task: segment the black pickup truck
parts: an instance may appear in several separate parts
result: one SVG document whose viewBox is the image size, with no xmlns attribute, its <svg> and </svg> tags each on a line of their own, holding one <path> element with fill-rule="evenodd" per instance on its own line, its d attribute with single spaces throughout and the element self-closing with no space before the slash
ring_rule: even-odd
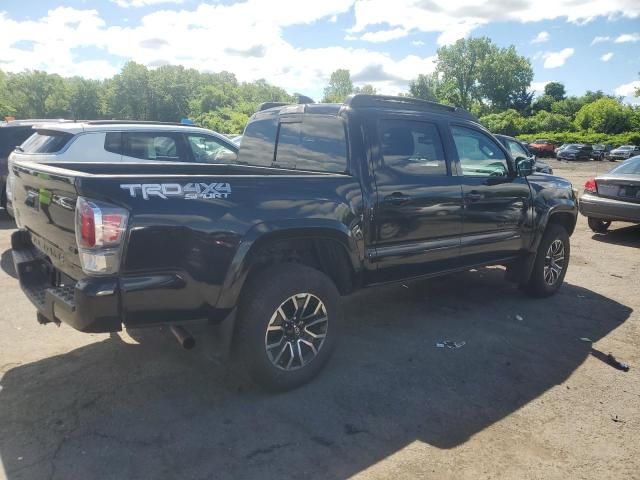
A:
<svg viewBox="0 0 640 480">
<path fill-rule="evenodd" d="M 576 224 L 577 202 L 570 182 L 555 176 L 531 173 L 531 160 L 514 157 L 465 110 L 403 97 L 354 95 L 343 104 L 269 105 L 252 117 L 245 130 L 238 156 L 227 164 L 35 163 L 21 160 L 10 165 L 16 182 L 12 195 L 19 229 L 12 236 L 13 257 L 23 290 L 37 308 L 40 323 L 66 323 L 84 332 L 110 332 L 154 325 L 170 325 L 177 337 L 189 339 L 184 322 L 199 320 L 228 324 L 235 352 L 256 380 L 273 389 L 289 389 L 304 383 L 321 370 L 330 355 L 342 321 L 339 298 L 363 287 L 449 273 L 486 265 L 506 265 L 506 277 L 534 296 L 551 296 L 563 282 L 569 260 L 569 238 Z"/>
</svg>

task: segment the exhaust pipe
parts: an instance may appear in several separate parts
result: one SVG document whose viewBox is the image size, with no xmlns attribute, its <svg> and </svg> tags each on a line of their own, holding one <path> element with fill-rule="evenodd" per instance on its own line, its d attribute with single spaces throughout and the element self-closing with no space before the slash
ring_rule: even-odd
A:
<svg viewBox="0 0 640 480">
<path fill-rule="evenodd" d="M 170 329 L 172 333 L 175 337 L 180 345 L 185 349 L 188 350 L 192 349 L 195 345 L 195 340 L 191 334 L 182 326 L 171 325 Z"/>
</svg>

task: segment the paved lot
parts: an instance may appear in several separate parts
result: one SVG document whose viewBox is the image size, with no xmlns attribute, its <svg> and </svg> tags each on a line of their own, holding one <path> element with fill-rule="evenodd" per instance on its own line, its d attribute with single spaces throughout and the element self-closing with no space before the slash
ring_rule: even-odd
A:
<svg viewBox="0 0 640 480">
<path fill-rule="evenodd" d="M 565 286 L 553 299 L 531 300 L 502 279 L 503 271 L 492 268 L 429 281 L 364 291 L 345 300 L 347 323 L 340 346 L 324 373 L 310 385 L 284 395 L 269 395 L 238 381 L 201 345 L 193 352 L 182 351 L 167 331 L 155 330 L 119 335 L 86 335 L 66 327 L 38 326 L 33 308 L 17 288 L 8 244 L 13 225 L 4 216 L 0 223 L 0 478 L 17 479 L 232 478 L 433 478 L 437 479 L 484 478 L 640 478 L 640 294 L 640 227 L 616 225 L 608 236 L 593 236 L 582 217 L 572 240 L 572 259 Z M 581 187 L 585 179 L 609 163 L 560 164 L 550 160 L 555 170 Z M 601 360 L 608 351 L 631 364 L 630 372 L 619 372 Z M 434 348 L 436 340 L 467 341 L 458 350 Z M 593 346 L 579 340 L 583 336 L 594 340 Z"/>
</svg>

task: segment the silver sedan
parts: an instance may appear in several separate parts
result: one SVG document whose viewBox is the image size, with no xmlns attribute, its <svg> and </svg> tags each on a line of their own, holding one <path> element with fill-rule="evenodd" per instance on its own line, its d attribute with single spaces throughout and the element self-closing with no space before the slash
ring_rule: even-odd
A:
<svg viewBox="0 0 640 480">
<path fill-rule="evenodd" d="M 640 156 L 635 156 L 625 161 L 605 174 L 589 180 L 585 184 L 584 191 L 580 198 L 579 209 L 582 214 L 587 217 L 589 226 L 594 232 L 601 233 L 606 232 L 612 221 L 620 221 L 636 223 L 640 223 Z"/>
</svg>

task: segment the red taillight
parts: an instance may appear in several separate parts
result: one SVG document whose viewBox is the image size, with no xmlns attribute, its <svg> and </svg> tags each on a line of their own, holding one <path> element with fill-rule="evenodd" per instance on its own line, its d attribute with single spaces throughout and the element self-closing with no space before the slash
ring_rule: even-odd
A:
<svg viewBox="0 0 640 480">
<path fill-rule="evenodd" d="M 86 247 L 90 248 L 95 246 L 96 242 L 95 231 L 95 218 L 93 210 L 87 202 L 79 202 L 78 206 L 79 210 L 80 224 L 80 239 L 81 247 Z"/>
<path fill-rule="evenodd" d="M 593 193 L 597 193 L 597 186 L 596 182 L 594 178 L 592 178 L 586 181 L 584 188 L 585 192 Z"/>
<path fill-rule="evenodd" d="M 118 213 L 113 213 L 111 214 L 106 214 L 102 215 L 102 228 L 103 242 L 107 244 L 111 244 L 118 241 L 122 233 L 122 230 L 126 221 L 126 216 Z"/>
<path fill-rule="evenodd" d="M 123 240 L 127 227 L 128 219 L 128 210 L 103 202 L 89 200 L 78 196 L 76 207 L 76 239 L 81 265 L 86 274 L 112 274 L 118 272 Z"/>
</svg>

